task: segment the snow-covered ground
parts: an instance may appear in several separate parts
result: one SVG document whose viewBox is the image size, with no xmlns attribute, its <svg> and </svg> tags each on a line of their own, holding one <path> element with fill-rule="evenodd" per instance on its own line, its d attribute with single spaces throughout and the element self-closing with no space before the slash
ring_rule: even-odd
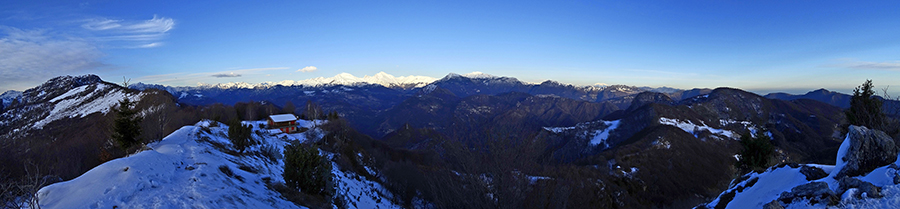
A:
<svg viewBox="0 0 900 209">
<path fill-rule="evenodd" d="M 846 162 L 838 157 L 835 165 L 804 164 L 808 166 L 817 167 L 830 174 L 824 178 L 810 181 L 806 180 L 806 176 L 800 172 L 800 167 L 794 168 L 787 166 L 776 168 L 770 168 L 762 173 L 751 173 L 746 181 L 738 182 L 721 194 L 718 198 L 706 205 L 709 209 L 715 207 L 726 193 L 734 191 L 735 195 L 725 208 L 761 208 L 768 203 L 778 199 L 782 192 L 789 192 L 794 187 L 812 182 L 825 182 L 833 192 L 838 190 L 839 184 L 834 178 Z M 900 208 L 900 185 L 893 184 L 893 176 L 898 175 L 898 170 L 892 168 L 888 165 L 876 169 L 864 176 L 852 177 L 882 187 L 883 198 L 869 198 L 859 199 L 851 198 L 846 193 L 837 206 L 827 206 L 823 203 L 811 205 L 806 201 L 796 201 L 788 205 L 784 208 L 824 208 L 828 207 L 845 208 Z M 838 156 L 844 156 L 849 148 L 849 137 L 843 141 L 838 151 Z M 900 165 L 897 161 L 892 164 Z"/>
<path fill-rule="evenodd" d="M 602 144 L 606 144 L 606 141 L 609 137 L 610 132 L 614 130 L 619 126 L 620 122 L 621 121 L 617 120 L 615 121 L 603 121 L 608 127 L 602 130 L 598 130 L 594 132 L 594 137 L 591 139 L 590 144 L 596 146 Z"/>
<path fill-rule="evenodd" d="M 278 192 L 268 189 L 266 182 L 284 182 L 282 176 L 284 165 L 282 158 L 272 161 L 258 153 L 263 145 L 273 145 L 280 154 L 284 145 L 296 140 L 306 141 L 305 134 L 286 134 L 259 129 L 261 121 L 243 122 L 253 124 L 254 129 L 263 133 L 252 135 L 262 143 L 246 148 L 244 156 L 236 156 L 227 150 L 232 146 L 226 135 L 227 125 L 210 126 L 210 121 L 202 121 L 194 125 L 183 127 L 158 142 L 147 145 L 149 149 L 123 158 L 113 160 L 100 165 L 73 180 L 57 183 L 43 188 L 38 192 L 41 208 L 303 208 L 282 198 Z M 338 193 L 343 195 L 351 208 L 400 208 L 390 202 L 390 195 L 378 184 L 352 173 L 341 172 L 335 163 L 333 171 Z M 312 123 L 308 121 L 299 121 L 302 126 L 310 127 Z"/>
<path fill-rule="evenodd" d="M 658 123 L 665 125 L 669 125 L 677 127 L 683 130 L 696 136 L 703 131 L 707 131 L 713 134 L 718 135 L 724 136 L 730 139 L 735 139 L 736 134 L 734 132 L 727 130 L 712 128 L 701 122 L 701 124 L 697 125 L 690 121 L 682 121 L 677 119 L 673 119 L 662 117 L 661 116 Z"/>
<path fill-rule="evenodd" d="M 138 101 L 143 95 L 143 93 L 137 94 L 126 94 L 123 90 L 101 83 L 86 85 L 75 88 L 48 101 L 53 104 L 53 109 L 50 111 L 48 116 L 33 124 L 32 128 L 41 129 L 47 124 L 53 121 L 68 117 L 84 117 L 93 113 L 99 112 L 105 114 L 109 112 L 111 108 L 117 105 L 119 101 L 127 96 L 132 101 Z M 88 94 L 83 96 L 78 96 L 90 87 L 96 88 Z M 108 88 L 114 88 L 107 91 Z"/>
<path fill-rule="evenodd" d="M 608 146 L 607 141 L 609 138 L 611 132 L 618 128 L 620 124 L 620 120 L 608 121 L 600 120 L 596 121 L 576 124 L 576 126 L 568 127 L 543 127 L 544 130 L 555 133 L 559 133 L 576 130 L 582 132 L 576 133 L 578 137 L 590 139 L 589 144 L 592 146 Z M 604 128 L 600 129 L 596 129 L 588 128 L 598 123 L 602 123 Z"/>
</svg>

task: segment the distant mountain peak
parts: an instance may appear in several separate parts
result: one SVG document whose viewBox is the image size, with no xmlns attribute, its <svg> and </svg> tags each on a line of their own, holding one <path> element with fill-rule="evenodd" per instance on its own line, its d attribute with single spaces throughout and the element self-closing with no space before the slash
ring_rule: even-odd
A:
<svg viewBox="0 0 900 209">
<path fill-rule="evenodd" d="M 483 79 L 500 78 L 497 76 L 492 75 L 477 71 L 473 72 L 461 75 L 464 77 L 472 78 Z"/>
<path fill-rule="evenodd" d="M 68 75 L 64 76 L 60 76 L 50 79 L 41 86 L 52 85 L 72 85 L 72 87 L 75 87 L 84 85 L 97 83 L 102 81 L 100 77 L 96 75 L 92 74 L 88 74 L 84 75 L 76 76 Z"/>
<path fill-rule="evenodd" d="M 465 78 L 476 79 L 491 79 L 504 78 L 506 77 L 497 76 L 489 74 L 484 73 L 479 71 L 475 71 L 475 72 L 468 73 L 460 75 L 461 74 L 454 73 L 450 73 L 441 80 L 443 80 L 461 77 Z"/>
</svg>

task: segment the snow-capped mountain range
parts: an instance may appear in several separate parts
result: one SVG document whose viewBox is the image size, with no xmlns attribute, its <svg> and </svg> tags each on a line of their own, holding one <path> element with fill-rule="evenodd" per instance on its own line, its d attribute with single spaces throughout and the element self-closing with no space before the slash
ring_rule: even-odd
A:
<svg viewBox="0 0 900 209">
<path fill-rule="evenodd" d="M 233 82 L 213 84 L 204 83 L 200 83 L 196 86 L 169 87 L 178 90 L 217 88 L 222 89 L 245 88 L 243 89 L 263 88 L 268 88 L 280 85 L 283 86 L 293 86 L 316 87 L 340 85 L 349 86 L 379 85 L 390 88 L 399 88 L 403 89 L 420 88 L 437 81 L 446 80 L 460 77 L 465 78 L 496 82 L 507 82 L 536 85 L 536 83 L 523 82 L 511 77 L 497 76 L 477 71 L 463 74 L 450 73 L 441 79 L 432 77 L 411 75 L 407 76 L 395 76 L 382 71 L 372 76 L 366 75 L 362 77 L 357 77 L 349 73 L 341 73 L 331 77 L 320 77 L 296 81 L 294 80 L 285 80 L 277 82 L 264 82 L 255 84 L 243 82 Z M 583 86 L 580 88 L 593 89 L 602 89 L 611 85 L 603 83 L 597 83 L 592 85 Z M 153 86 L 157 84 L 136 83 L 131 85 L 130 88 L 140 89 L 144 89 L 149 86 Z M 668 87 L 662 87 L 658 89 L 665 93 L 676 90 Z M 657 89 L 658 88 L 642 87 L 644 89 Z"/>
<path fill-rule="evenodd" d="M 313 86 L 336 85 L 343 85 L 347 86 L 376 84 L 388 87 L 421 87 L 436 80 L 435 78 L 424 76 L 404 76 L 396 77 L 384 72 L 380 72 L 372 76 L 366 75 L 362 77 L 357 77 L 349 73 L 341 73 L 332 77 L 321 77 L 297 81 L 291 80 L 286 80 L 278 82 L 265 82 L 257 84 L 253 84 L 242 82 L 235 82 L 216 84 L 207 84 L 201 83 L 197 87 L 233 88 L 261 88 L 270 87 L 278 85 L 287 86 Z"/>
<path fill-rule="evenodd" d="M 128 205 L 155 207 L 152 197 L 163 201 L 162 207 L 178 207 L 191 201 L 190 197 L 221 201 L 208 207 L 255 207 L 266 202 L 288 208 L 287 202 L 270 199 L 272 191 L 250 181 L 240 190 L 200 191 L 246 180 L 277 179 L 279 162 L 237 159 L 216 151 L 220 146 L 195 139 L 204 136 L 228 148 L 223 129 L 196 121 L 215 117 L 216 108 L 225 104 L 244 107 L 219 112 L 243 111 L 255 101 L 266 111 L 278 111 L 282 104 L 294 106 L 310 101 L 321 106 L 323 112 L 337 112 L 346 125 L 353 128 L 375 139 L 358 138 L 353 140 L 385 140 L 392 146 L 424 153 L 446 148 L 436 146 L 438 142 L 477 143 L 487 135 L 511 134 L 514 139 L 525 138 L 537 142 L 543 152 L 536 158 L 561 163 L 586 162 L 584 169 L 600 182 L 627 182 L 635 187 L 621 187 L 606 183 L 598 184 L 596 190 L 629 191 L 623 196 L 602 196 L 599 202 L 619 204 L 624 207 L 646 207 L 645 200 L 660 199 L 664 201 L 717 198 L 704 191 L 719 192 L 732 177 L 731 169 L 737 159 L 740 135 L 765 133 L 776 147 L 777 159 L 790 162 L 821 162 L 841 144 L 840 122 L 844 112 L 839 108 L 819 101 L 770 99 L 743 90 L 726 88 L 685 90 L 618 85 L 580 87 L 548 81 L 537 84 L 477 72 L 461 75 L 452 73 L 440 79 L 391 76 L 385 73 L 359 78 L 349 74 L 277 84 L 223 84 L 188 87 L 173 87 L 151 84 L 135 84 L 129 89 L 104 81 L 93 75 L 59 77 L 21 93 L 8 92 L 4 98 L 15 98 L 13 103 L 0 111 L 0 132 L 11 140 L 0 141 L 0 148 L 15 160 L 36 156 L 53 159 L 70 158 L 55 165 L 72 165 L 63 180 L 84 175 L 67 183 L 49 187 L 42 195 L 47 207 L 93 204 L 106 207 Z M 82 173 L 103 162 L 96 160 L 99 150 L 111 147 L 107 142 L 111 108 L 126 95 L 140 103 L 141 114 L 152 114 L 145 120 L 148 133 L 156 126 L 174 123 L 173 128 L 189 125 L 173 134 L 169 129 L 155 139 L 171 134 L 166 140 L 147 144 L 152 150 L 104 164 L 87 173 Z M 397 176 L 389 181 L 367 171 L 369 167 L 352 172 L 332 171 L 349 179 L 370 178 L 396 190 Z M 540 181 L 565 183 L 565 178 L 544 172 L 516 170 L 517 175 L 544 176 Z M 387 196 L 349 192 L 387 207 L 394 207 L 384 201 Z M 262 142 L 283 145 L 283 136 L 269 135 L 261 137 Z M 360 191 L 381 190 L 377 184 L 356 182 Z M 81 187 L 95 189 L 73 199 L 67 197 Z M 172 197 L 155 190 L 184 191 L 185 196 Z M 147 175 L 143 179 L 121 170 L 122 166 Z M 193 166 L 190 170 L 179 162 L 197 164 L 201 159 L 210 167 Z M 98 179 L 116 179 L 108 184 L 87 183 Z M 471 175 L 473 171 L 453 171 L 455 176 Z M 241 165 L 263 168 L 248 172 Z M 226 169 L 241 177 L 232 177 L 222 171 Z M 662 208 L 673 202 L 652 203 Z M 172 122 L 171 118 L 184 118 L 184 122 Z M 487 188 L 500 188 L 486 181 Z M 163 105 L 170 110 L 162 115 Z M 150 167 L 140 163 L 156 163 Z M 228 202 L 229 197 L 241 200 Z"/>
</svg>

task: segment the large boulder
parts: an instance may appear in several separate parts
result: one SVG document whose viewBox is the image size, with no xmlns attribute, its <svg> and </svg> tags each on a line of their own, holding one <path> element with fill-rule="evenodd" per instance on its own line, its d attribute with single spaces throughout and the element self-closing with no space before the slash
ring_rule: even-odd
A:
<svg viewBox="0 0 900 209">
<path fill-rule="evenodd" d="M 789 204 L 795 200 L 800 199 L 805 199 L 809 200 L 811 204 L 816 204 L 822 202 L 827 204 L 832 205 L 836 204 L 839 200 L 839 198 L 835 192 L 830 189 L 827 183 L 823 182 L 813 182 L 801 185 L 792 188 L 790 192 L 782 192 L 778 200 L 784 203 Z"/>
<path fill-rule="evenodd" d="M 838 154 L 838 163 L 845 162 L 835 177 L 835 180 L 845 176 L 858 176 L 866 174 L 877 168 L 893 163 L 897 160 L 898 148 L 891 137 L 881 131 L 870 129 L 860 126 L 850 126 L 848 135 Z"/>
</svg>

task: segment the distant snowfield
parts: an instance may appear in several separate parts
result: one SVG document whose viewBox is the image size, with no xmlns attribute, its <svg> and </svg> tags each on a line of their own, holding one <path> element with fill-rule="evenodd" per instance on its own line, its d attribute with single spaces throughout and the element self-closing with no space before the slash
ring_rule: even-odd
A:
<svg viewBox="0 0 900 209">
<path fill-rule="evenodd" d="M 345 85 L 350 86 L 358 84 L 376 84 L 388 87 L 396 85 L 400 86 L 405 85 L 412 85 L 415 87 L 422 87 L 439 79 L 436 78 L 423 76 L 404 76 L 396 77 L 384 72 L 380 72 L 372 76 L 366 75 L 362 77 L 357 77 L 348 73 L 341 73 L 332 77 L 320 77 L 297 81 L 291 80 L 286 80 L 278 82 L 264 82 L 256 85 L 243 82 L 237 82 L 217 84 L 213 85 L 207 84 L 200 84 L 200 86 L 214 87 L 227 89 L 232 88 L 244 88 L 269 87 L 278 85 L 287 86 L 311 86 L 334 85 Z"/>
<path fill-rule="evenodd" d="M 54 105 L 48 116 L 39 121 L 35 122 L 31 128 L 42 129 L 44 125 L 48 124 L 53 121 L 65 118 L 82 117 L 99 112 L 105 114 L 109 112 L 111 108 L 117 105 L 120 100 L 126 97 L 126 93 L 118 88 L 106 92 L 107 88 L 113 87 L 102 83 L 80 86 L 50 100 Z M 144 93 L 127 95 L 131 101 L 139 101 Z M 84 96 L 77 96 L 84 92 L 87 88 L 94 86 L 97 88 Z M 95 94 L 106 93 L 105 95 L 97 95 Z"/>
<path fill-rule="evenodd" d="M 607 141 L 612 131 L 616 130 L 620 124 L 620 120 L 610 121 L 599 120 L 590 122 L 576 124 L 575 126 L 567 127 L 543 127 L 544 130 L 558 134 L 564 132 L 582 129 L 582 132 L 576 133 L 579 137 L 588 138 L 590 139 L 589 144 L 591 146 L 601 146 L 608 147 Z M 595 130 L 587 128 L 590 124 L 596 124 L 599 123 L 603 123 L 605 128 Z"/>
<path fill-rule="evenodd" d="M 724 136 L 730 139 L 735 139 L 736 134 L 734 132 L 727 130 L 711 128 L 705 124 L 701 123 L 700 125 L 694 124 L 690 121 L 683 121 L 676 119 L 671 119 L 663 117 L 659 117 L 659 123 L 661 124 L 674 126 L 694 135 L 697 136 L 699 132 L 703 131 L 707 131 L 713 134 Z"/>
<path fill-rule="evenodd" d="M 231 145 L 226 135 L 228 127 L 220 123 L 218 127 L 209 127 L 209 121 L 203 121 L 192 126 L 185 126 L 169 135 L 161 141 L 147 145 L 150 149 L 130 156 L 110 161 L 100 165 L 73 180 L 57 183 L 43 188 L 38 192 L 41 208 L 245 208 L 302 208 L 282 198 L 280 194 L 267 188 L 265 181 L 284 182 L 282 177 L 284 162 L 280 159 L 274 162 L 257 155 L 246 155 L 239 157 L 227 154 L 212 144 Z M 343 173 L 333 163 L 337 192 L 345 196 L 351 202 L 350 207 L 367 208 L 400 208 L 381 195 L 388 193 L 377 183 L 369 181 L 353 173 Z M 249 147 L 245 152 L 257 152 L 263 144 L 273 145 L 281 152 L 284 145 L 294 140 L 305 141 L 304 134 L 265 133 L 263 137 L 253 134 L 262 144 Z M 251 123 L 257 131 L 261 121 L 245 122 Z M 302 126 L 311 126 L 310 121 L 300 121 Z M 209 128 L 209 134 L 202 129 Z"/>
<path fill-rule="evenodd" d="M 595 136 L 591 139 L 590 144 L 596 146 L 601 144 L 605 144 L 608 138 L 611 131 L 617 129 L 620 123 L 619 119 L 615 121 L 603 121 L 607 126 L 607 128 L 600 130 L 595 131 L 594 135 Z"/>
</svg>

